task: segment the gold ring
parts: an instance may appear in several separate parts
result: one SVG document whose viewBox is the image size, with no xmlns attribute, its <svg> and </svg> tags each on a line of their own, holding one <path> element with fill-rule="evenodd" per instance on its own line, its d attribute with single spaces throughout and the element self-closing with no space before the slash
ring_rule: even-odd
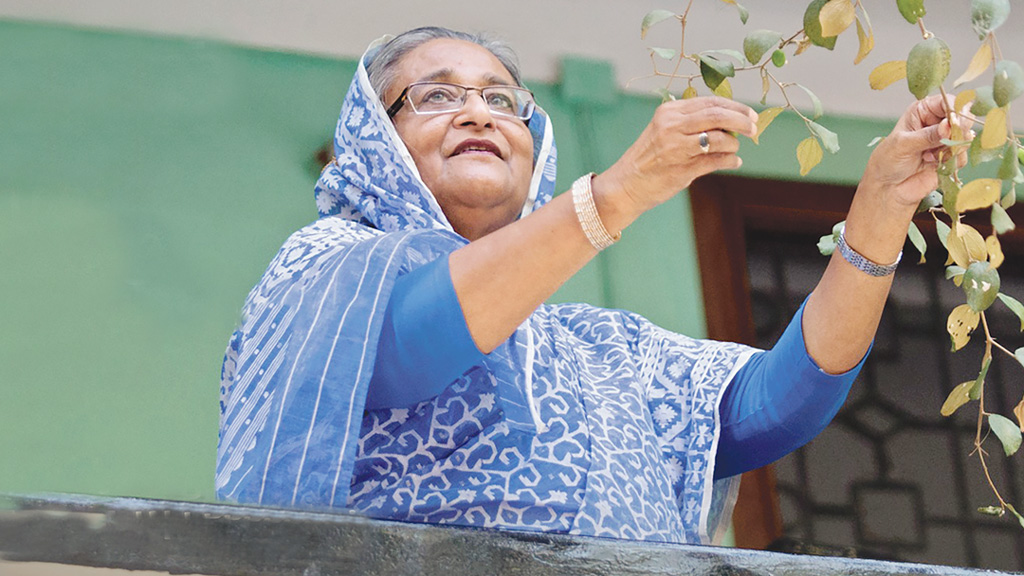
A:
<svg viewBox="0 0 1024 576">
<path fill-rule="evenodd" d="M 699 146 L 701 151 L 705 154 L 709 153 L 710 149 L 710 145 L 709 138 L 707 132 L 701 132 L 699 135 Z"/>
</svg>

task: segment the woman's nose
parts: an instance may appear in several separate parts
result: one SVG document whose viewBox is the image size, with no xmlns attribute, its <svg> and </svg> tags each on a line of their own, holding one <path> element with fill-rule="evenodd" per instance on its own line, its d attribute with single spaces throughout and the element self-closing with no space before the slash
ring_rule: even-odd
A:
<svg viewBox="0 0 1024 576">
<path fill-rule="evenodd" d="M 490 109 L 487 105 L 482 94 L 479 90 L 470 90 L 466 95 L 466 99 L 456 115 L 457 123 L 461 124 L 472 123 L 486 125 L 488 126 L 493 124 L 493 116 Z"/>
</svg>

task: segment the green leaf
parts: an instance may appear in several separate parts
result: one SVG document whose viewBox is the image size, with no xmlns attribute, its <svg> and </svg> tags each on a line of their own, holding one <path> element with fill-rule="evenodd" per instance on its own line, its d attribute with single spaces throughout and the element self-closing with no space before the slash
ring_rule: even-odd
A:
<svg viewBox="0 0 1024 576">
<path fill-rule="evenodd" d="M 820 19 L 820 11 L 829 0 L 813 0 L 808 6 L 805 12 L 803 22 L 805 33 L 812 43 L 818 46 L 821 46 L 829 50 L 833 50 L 838 36 L 823 37 Z"/>
<path fill-rule="evenodd" d="M 968 393 L 970 400 L 978 400 L 982 396 L 986 376 L 991 364 L 991 357 L 987 356 L 984 360 L 978 376 L 972 385 Z"/>
<path fill-rule="evenodd" d="M 1001 204 L 997 203 L 992 206 L 991 222 L 997 234 L 1003 234 L 1015 228 L 1015 224 Z"/>
<path fill-rule="evenodd" d="M 1004 451 L 1007 456 L 1011 456 L 1017 452 L 1021 445 L 1022 441 L 1022 434 L 1019 426 L 1015 424 L 1010 420 L 998 414 L 989 414 L 989 425 L 1002 444 Z"/>
<path fill-rule="evenodd" d="M 965 269 L 959 266 L 955 265 L 951 265 L 945 268 L 944 275 L 946 279 L 950 279 L 954 278 L 958 276 L 962 276 L 966 271 Z"/>
<path fill-rule="evenodd" d="M 877 136 L 867 143 L 867 147 L 871 148 L 875 146 L 884 139 L 884 136 Z"/>
<path fill-rule="evenodd" d="M 817 247 L 820 253 L 824 256 L 830 256 L 835 250 L 837 246 L 835 236 L 832 234 L 822 235 L 817 244 Z"/>
<path fill-rule="evenodd" d="M 1008 504 L 1006 506 L 1009 511 L 1017 518 L 1021 526 L 1024 527 L 1024 516 L 1017 512 L 1012 505 Z"/>
<path fill-rule="evenodd" d="M 941 85 L 948 75 L 950 67 L 950 51 L 946 43 L 935 36 L 921 41 L 912 48 L 907 58 L 906 71 L 909 91 L 919 100 L 924 98 Z"/>
<path fill-rule="evenodd" d="M 654 54 L 662 58 L 667 60 L 671 60 L 675 58 L 677 54 L 677 50 L 673 49 L 666 48 L 652 47 L 647 48 Z"/>
<path fill-rule="evenodd" d="M 1010 12 L 1010 7 L 1009 0 L 973 0 L 971 6 L 971 16 L 972 26 L 974 30 L 978 35 L 979 39 L 983 39 L 988 33 L 995 30 L 1005 22 Z"/>
<path fill-rule="evenodd" d="M 1003 107 L 1024 93 L 1024 71 L 1018 63 L 1008 60 L 1002 60 L 996 64 L 993 79 L 992 91 L 995 104 L 999 107 Z"/>
<path fill-rule="evenodd" d="M 999 293 L 998 298 L 1017 316 L 1021 323 L 1020 331 L 1024 332 L 1024 304 L 1023 304 L 1014 298 L 1003 293 Z M 1018 350 L 1024 350 L 1023 348 Z"/>
<path fill-rule="evenodd" d="M 712 50 L 707 50 L 700 53 L 702 54 L 716 57 L 719 56 L 725 56 L 736 60 L 737 62 L 742 64 L 745 60 L 744 54 L 736 50 L 730 49 L 716 49 Z"/>
<path fill-rule="evenodd" d="M 927 248 L 927 244 L 925 238 L 918 228 L 915 223 L 911 222 L 908 231 L 908 236 L 911 242 L 920 254 L 919 264 L 922 264 L 926 262 L 925 253 Z"/>
<path fill-rule="evenodd" d="M 712 56 L 704 54 L 699 54 L 700 68 L 703 79 L 705 83 L 712 91 L 718 88 L 718 87 L 726 77 L 731 77 L 735 76 L 735 72 L 734 65 L 730 62 L 725 62 L 717 59 Z"/>
<path fill-rule="evenodd" d="M 969 389 L 974 385 L 974 381 L 967 381 L 960 384 L 953 389 L 947 397 L 940 410 L 940 414 L 945 417 L 948 417 L 955 413 L 958 409 L 970 401 L 969 394 Z"/>
<path fill-rule="evenodd" d="M 823 107 L 820 100 L 811 90 L 799 83 L 792 84 L 804 91 L 808 96 L 812 103 L 813 109 L 814 110 L 812 118 L 817 120 L 823 113 Z"/>
<path fill-rule="evenodd" d="M 932 191 L 922 199 L 916 209 L 915 214 L 919 214 L 927 211 L 942 204 L 942 194 L 938 191 Z"/>
<path fill-rule="evenodd" d="M 1000 517 L 1004 515 L 1005 511 L 1004 509 L 998 506 L 988 506 L 984 507 L 979 507 L 977 510 L 979 513 L 987 515 Z"/>
<path fill-rule="evenodd" d="M 752 64 L 758 64 L 768 50 L 775 48 L 780 44 L 782 37 L 780 33 L 769 30 L 756 30 L 745 37 L 743 43 L 743 52 L 748 62 Z M 783 52 L 783 59 L 786 57 Z"/>
<path fill-rule="evenodd" d="M 641 25 L 641 40 L 645 37 L 650 27 L 666 19 L 677 16 L 674 12 L 667 10 L 657 9 L 651 11 L 644 16 Z"/>
<path fill-rule="evenodd" d="M 1006 144 L 1003 151 L 1002 162 L 996 176 L 1001 179 L 1018 183 L 1024 183 L 1024 173 L 1022 173 L 1020 166 L 1017 147 L 1015 141 L 1011 141 Z"/>
<path fill-rule="evenodd" d="M 1014 356 L 1021 365 L 1024 366 L 1024 346 L 1015 350 Z"/>
<path fill-rule="evenodd" d="M 834 154 L 840 150 L 837 134 L 820 125 L 813 121 L 809 121 L 808 124 L 811 132 L 820 139 L 823 146 L 828 152 Z"/>
<path fill-rule="evenodd" d="M 976 116 L 986 116 L 990 110 L 997 107 L 994 99 L 992 86 L 987 85 L 985 86 L 980 86 L 975 89 L 975 98 L 969 111 Z"/>
<path fill-rule="evenodd" d="M 738 3 L 734 0 L 723 0 L 725 3 L 734 5 L 737 8 L 742 24 L 746 24 L 749 17 L 749 13 L 747 9 Z"/>
<path fill-rule="evenodd" d="M 944 211 L 951 216 L 957 214 L 957 209 L 958 197 L 961 187 L 960 183 L 956 180 L 956 158 L 950 157 L 947 161 L 938 165 L 937 169 L 937 173 L 939 188 L 942 193 L 942 203 Z"/>
<path fill-rule="evenodd" d="M 983 148 L 980 137 L 976 137 L 972 142 L 968 150 L 968 155 L 971 166 L 976 166 L 1001 158 L 1002 148 Z"/>
<path fill-rule="evenodd" d="M 988 262 L 973 262 L 967 267 L 961 287 L 967 296 L 967 304 L 974 311 L 981 312 L 989 308 L 998 296 L 1000 285 L 1000 278 L 997 270 L 991 267 Z"/>
<path fill-rule="evenodd" d="M 900 13 L 910 24 L 917 24 L 918 19 L 924 16 L 926 12 L 924 5 L 924 0 L 897 0 L 897 6 Z"/>
<path fill-rule="evenodd" d="M 936 231 L 942 245 L 948 251 L 948 237 L 951 230 L 949 226 L 944 222 L 940 220 L 936 220 L 935 224 L 936 226 Z"/>
</svg>

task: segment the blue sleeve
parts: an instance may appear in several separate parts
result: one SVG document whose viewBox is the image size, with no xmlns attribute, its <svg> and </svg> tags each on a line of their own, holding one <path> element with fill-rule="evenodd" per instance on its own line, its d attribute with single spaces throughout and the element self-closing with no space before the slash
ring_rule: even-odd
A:
<svg viewBox="0 0 1024 576">
<path fill-rule="evenodd" d="M 826 427 L 842 406 L 867 356 L 854 368 L 842 374 L 831 375 L 821 370 L 808 355 L 802 331 L 803 304 L 777 343 L 770 351 L 756 353 L 736 375 L 726 390 L 719 408 L 722 424 L 714 475 L 716 479 L 737 475 L 770 463 L 806 444 Z"/>
<path fill-rule="evenodd" d="M 480 363 L 486 356 L 477 349 L 470 334 L 450 276 L 448 257 L 442 257 L 397 279 L 387 306 L 366 402 L 366 409 L 406 407 L 438 395 L 454 380 L 470 368 Z"/>
</svg>

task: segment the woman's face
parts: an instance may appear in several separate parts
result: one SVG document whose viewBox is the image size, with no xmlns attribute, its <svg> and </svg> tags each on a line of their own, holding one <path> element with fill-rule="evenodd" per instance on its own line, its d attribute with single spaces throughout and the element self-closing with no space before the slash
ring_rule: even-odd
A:
<svg viewBox="0 0 1024 576">
<path fill-rule="evenodd" d="M 395 114 L 393 121 L 398 133 L 408 148 L 422 177 L 457 232 L 472 241 L 513 221 L 518 217 L 527 196 L 532 172 L 533 142 L 525 122 L 519 119 L 492 114 L 477 91 L 470 91 L 464 106 L 459 111 L 430 115 L 417 115 L 407 103 Z M 472 87 L 494 85 L 515 85 L 511 75 L 490 51 L 474 43 L 451 39 L 436 39 L 423 44 L 407 54 L 397 63 L 398 73 L 383 98 L 386 106 L 391 104 L 409 84 L 419 81 L 441 81 Z"/>
</svg>

